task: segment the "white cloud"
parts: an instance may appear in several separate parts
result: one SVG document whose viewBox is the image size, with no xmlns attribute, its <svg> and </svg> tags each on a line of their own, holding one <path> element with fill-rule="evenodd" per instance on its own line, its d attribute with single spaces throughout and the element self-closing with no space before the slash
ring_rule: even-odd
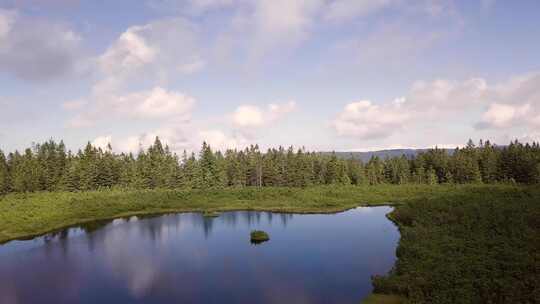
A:
<svg viewBox="0 0 540 304">
<path fill-rule="evenodd" d="M 86 108 L 82 108 L 80 113 L 70 120 L 68 125 L 72 127 L 86 127 L 95 125 L 97 122 L 107 118 L 122 119 L 162 119 L 173 118 L 178 122 L 189 121 L 191 118 L 191 113 L 196 100 L 192 97 L 180 92 L 173 91 L 169 91 L 161 87 L 155 87 L 150 90 L 118 95 L 104 96 L 99 99 L 92 100 L 91 102 L 81 101 L 75 101 L 78 103 L 87 104 Z M 79 104 L 74 104 L 66 103 L 63 107 L 70 107 L 79 106 Z"/>
<path fill-rule="evenodd" d="M 265 118 L 262 110 L 256 106 L 244 105 L 237 108 L 233 115 L 233 122 L 235 126 L 240 127 L 259 127 L 264 125 Z"/>
<path fill-rule="evenodd" d="M 475 126 L 480 129 L 495 128 L 493 129 L 510 128 L 518 126 L 523 126 L 530 130 L 534 130 L 540 126 L 540 73 L 535 72 L 512 78 L 505 82 L 503 82 L 488 88 L 485 98 L 489 103 L 487 110 L 484 112 L 481 121 Z"/>
<path fill-rule="evenodd" d="M 114 138 L 110 135 L 100 136 L 95 139 L 91 144 L 104 149 L 110 143 L 115 151 L 137 153 L 142 149 L 146 149 L 154 143 L 156 137 L 159 137 L 161 142 L 169 147 L 173 153 L 181 154 L 185 150 L 189 152 L 194 151 L 198 151 L 203 141 L 205 141 L 215 150 L 225 151 L 226 149 L 243 148 L 250 144 L 249 140 L 240 134 L 234 134 L 230 135 L 225 131 L 217 129 L 201 129 L 188 123 L 182 124 L 168 124 L 149 132 L 144 132 L 136 135 Z"/>
<path fill-rule="evenodd" d="M 325 18 L 332 21 L 347 21 L 353 18 L 360 16 L 365 16 L 371 14 L 380 10 L 396 2 L 395 0 L 334 0 L 329 3 L 326 9 Z"/>
<path fill-rule="evenodd" d="M 122 104 L 126 106 L 120 110 L 128 115 L 131 115 L 142 118 L 161 118 L 173 116 L 177 118 L 181 118 L 185 120 L 190 118 L 192 108 L 195 103 L 195 99 L 191 97 L 178 92 L 168 91 L 160 87 L 157 87 L 152 90 L 147 92 L 135 93 L 125 96 L 118 97 L 118 104 Z"/>
<path fill-rule="evenodd" d="M 101 136 L 94 139 L 91 143 L 94 147 L 100 148 L 104 150 L 106 150 L 107 149 L 109 144 L 112 144 L 112 136 L 110 135 L 106 135 L 108 136 Z"/>
<path fill-rule="evenodd" d="M 37 81 L 44 81 L 67 75 L 78 71 L 84 61 L 80 44 L 82 39 L 79 35 L 64 25 L 37 18 L 31 18 L 21 15 L 16 12 L 0 8 L 0 70 L 5 73 L 11 74 L 24 80 Z"/>
<path fill-rule="evenodd" d="M 75 99 L 77 100 L 73 100 L 67 101 L 62 104 L 62 108 L 66 110 L 71 111 L 78 110 L 82 108 L 86 105 L 86 101 L 82 99 Z"/>
<path fill-rule="evenodd" d="M 102 70 L 106 73 L 117 73 L 126 70 L 134 70 L 154 61 L 158 52 L 157 47 L 148 45 L 148 43 L 145 38 L 141 35 L 144 31 L 149 29 L 150 25 L 145 26 L 137 26 L 131 27 L 123 33 L 122 33 L 118 39 L 104 54 L 99 57 L 98 61 Z"/>
<path fill-rule="evenodd" d="M 219 33 L 217 38 L 214 52 L 218 53 L 220 57 L 227 57 L 227 63 L 231 60 L 238 60 L 250 67 L 259 66 L 267 63 L 270 53 L 276 59 L 280 59 L 288 54 L 309 37 L 313 28 L 316 24 L 316 19 L 324 5 L 324 0 L 261 0 L 257 1 L 242 1 L 235 9 L 229 26 Z"/>
<path fill-rule="evenodd" d="M 266 110 L 259 108 L 261 107 L 250 105 L 243 105 L 238 107 L 232 115 L 232 122 L 235 127 L 244 129 L 249 128 L 258 128 L 280 119 L 296 109 L 296 101 L 290 101 L 283 104 L 269 104 Z"/>
<path fill-rule="evenodd" d="M 472 78 L 462 82 L 451 81 L 440 79 L 431 82 L 419 81 L 414 83 L 407 97 L 407 99 L 415 110 L 437 114 L 452 113 L 469 108 L 484 101 L 488 90 L 487 84 L 485 80 L 480 78 Z"/>
<path fill-rule="evenodd" d="M 168 18 L 149 23 L 141 26 L 131 26 L 101 55 L 97 58 L 101 79 L 94 85 L 93 94 L 98 95 L 107 95 L 120 90 L 127 82 L 131 83 L 139 79 L 157 79 L 161 81 L 165 80 L 172 75 L 185 74 L 192 74 L 204 68 L 205 64 L 199 44 L 199 31 L 196 25 L 183 18 Z"/>
<path fill-rule="evenodd" d="M 167 124 L 154 130 L 147 132 L 142 132 L 136 135 L 122 136 L 114 137 L 110 135 L 100 136 L 95 139 L 91 144 L 101 147 L 106 147 L 108 143 L 110 143 L 114 151 L 130 153 L 138 153 L 141 149 L 145 150 L 154 143 L 156 137 L 159 137 L 163 145 L 167 145 L 173 153 L 181 153 L 184 149 L 189 151 L 193 150 L 203 141 L 199 142 L 198 131 L 194 130 L 194 126 L 186 123 L 178 123 L 176 124 Z"/>
<path fill-rule="evenodd" d="M 199 132 L 199 144 L 205 141 L 215 150 L 224 151 L 228 149 L 240 148 L 250 145 L 249 141 L 244 137 L 239 134 L 231 136 L 229 136 L 224 132 L 220 130 L 204 130 Z M 195 148 L 198 149 L 198 147 Z"/>
<path fill-rule="evenodd" d="M 340 136 L 351 136 L 357 138 L 364 139 L 383 138 L 388 136 L 397 130 L 401 128 L 403 124 L 409 120 L 409 114 L 403 111 L 401 106 L 402 100 L 394 103 L 380 106 L 372 104 L 372 102 L 367 100 L 360 101 L 347 104 L 344 109 L 333 122 L 332 125 Z"/>
<path fill-rule="evenodd" d="M 513 125 L 520 124 L 527 115 L 532 110 L 529 104 L 518 106 L 511 105 L 505 104 L 493 103 L 483 115 L 482 121 L 478 125 L 479 128 L 485 128 L 489 127 L 500 128 L 510 127 Z"/>
<path fill-rule="evenodd" d="M 510 130 L 517 127 L 521 127 L 532 132 L 540 126 L 540 73 L 532 73 L 513 78 L 508 81 L 489 86 L 485 79 L 473 78 L 462 82 L 439 79 L 431 82 L 419 81 L 414 83 L 405 98 L 396 100 L 390 103 L 375 104 L 369 101 L 361 101 L 348 104 L 342 112 L 332 121 L 332 126 L 338 134 L 363 139 L 370 139 L 383 138 L 396 134 L 402 134 L 403 129 L 416 130 L 422 125 L 428 128 L 446 123 L 450 125 L 463 125 L 464 121 L 470 121 L 469 127 L 475 127 L 479 129 L 505 129 Z"/>
<path fill-rule="evenodd" d="M 2 38 L 3 40 L 8 35 L 11 30 L 14 21 L 16 17 L 16 12 L 14 11 L 2 9 L 0 7 L 0 42 Z"/>
</svg>

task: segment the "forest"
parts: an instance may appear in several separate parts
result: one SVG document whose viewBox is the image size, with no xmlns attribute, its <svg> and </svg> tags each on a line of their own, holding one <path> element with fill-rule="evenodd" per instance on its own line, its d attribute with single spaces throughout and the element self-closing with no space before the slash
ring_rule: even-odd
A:
<svg viewBox="0 0 540 304">
<path fill-rule="evenodd" d="M 298 149 L 281 147 L 269 149 L 263 154 L 256 144 L 242 150 L 213 151 L 209 145 L 204 142 L 198 155 L 185 153 L 178 157 L 156 137 L 154 144 L 136 154 L 114 153 L 110 145 L 104 149 L 96 147 L 89 142 L 84 149 L 76 152 L 67 151 L 63 140 L 58 143 L 53 140 L 33 145 L 22 152 L 16 151 L 6 154 L 0 150 L 0 193 L 47 191 L 83 191 L 117 187 L 135 189 L 199 189 L 252 186 L 303 187 L 314 185 L 343 185 L 418 184 L 513 183 L 532 184 L 540 182 L 540 147 L 538 143 L 524 144 L 516 140 L 505 146 L 498 146 L 482 140 L 476 145 L 470 140 L 464 148 L 457 148 L 450 154 L 447 150 L 434 148 L 413 157 L 402 156 L 383 159 L 375 156 L 365 163 L 352 157 L 347 158 L 339 157 L 334 153 L 309 152 L 302 148 Z"/>
</svg>

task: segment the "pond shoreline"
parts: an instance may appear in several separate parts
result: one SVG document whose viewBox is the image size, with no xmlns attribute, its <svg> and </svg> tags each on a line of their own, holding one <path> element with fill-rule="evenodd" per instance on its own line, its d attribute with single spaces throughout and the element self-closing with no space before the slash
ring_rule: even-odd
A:
<svg viewBox="0 0 540 304">
<path fill-rule="evenodd" d="M 208 190 L 129 190 L 117 189 L 101 191 L 77 192 L 44 192 L 21 194 L 10 194 L 0 198 L 0 244 L 19 239 L 27 239 L 80 224 L 137 215 L 176 213 L 181 212 L 217 212 L 246 210 L 304 214 L 315 213 L 339 213 L 359 206 L 395 205 L 414 199 L 430 195 L 435 190 L 421 185 L 401 186 L 386 185 L 369 187 L 347 186 L 330 186 L 299 188 L 232 188 Z M 448 187 L 441 187 L 436 191 L 450 191 Z"/>
<path fill-rule="evenodd" d="M 25 241 L 44 236 L 48 234 L 58 232 L 66 229 L 78 227 L 78 226 L 95 222 L 129 218 L 135 216 L 160 216 L 177 214 L 192 213 L 217 212 L 221 213 L 226 212 L 246 211 L 261 212 L 269 212 L 277 214 L 317 215 L 336 214 L 342 213 L 351 210 L 362 207 L 394 207 L 400 205 L 399 203 L 383 203 L 379 204 L 360 204 L 357 206 L 349 207 L 342 209 L 318 210 L 291 211 L 279 209 L 258 208 L 252 209 L 216 209 L 204 210 L 196 209 L 188 210 L 176 209 L 164 210 L 153 212 L 152 211 L 148 212 L 144 211 L 140 212 L 130 212 L 107 217 L 86 219 L 57 227 L 52 228 L 42 232 L 22 235 L 7 239 L 0 239 L 0 246 L 7 244 L 12 241 Z M 390 212 L 386 216 L 390 221 L 397 225 L 393 219 L 389 216 Z"/>
</svg>

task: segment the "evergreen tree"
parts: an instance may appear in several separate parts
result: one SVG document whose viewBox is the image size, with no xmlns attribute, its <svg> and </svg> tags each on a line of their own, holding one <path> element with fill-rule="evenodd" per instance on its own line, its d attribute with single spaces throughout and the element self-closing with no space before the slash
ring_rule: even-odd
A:
<svg viewBox="0 0 540 304">
<path fill-rule="evenodd" d="M 500 147 L 483 140 L 477 146 L 470 140 L 465 148 L 457 149 L 452 153 L 436 148 L 420 153 L 415 157 L 400 156 L 387 158 L 383 161 L 378 157 L 373 157 L 365 164 L 354 159 L 352 153 L 348 158 L 334 153 L 329 154 L 309 152 L 302 148 L 295 151 L 293 147 L 272 149 L 262 153 L 256 144 L 241 150 L 227 150 L 224 155 L 219 151 L 214 152 L 205 141 L 197 159 L 192 152 L 190 156 L 184 151 L 181 159 L 157 138 L 147 150 L 142 149 L 136 154 L 115 154 L 109 144 L 105 149 L 94 147 L 89 143 L 75 155 L 66 151 L 64 143 L 50 140 L 42 144 L 35 144 L 21 155 L 17 150 L 7 156 L 0 150 L 0 195 L 9 192 L 53 191 L 59 189 L 70 191 L 82 191 L 119 186 L 141 189 L 164 188 L 211 188 L 247 186 L 278 186 L 305 187 L 310 185 L 331 184 L 356 185 L 390 183 L 394 184 L 415 183 L 431 184 L 444 183 L 494 183 L 499 182 L 540 183 L 540 143 L 524 144 L 514 141 L 507 146 Z"/>
<path fill-rule="evenodd" d="M 69 160 L 68 165 L 64 168 L 64 172 L 61 179 L 59 188 L 65 191 L 69 191 L 73 192 L 81 189 L 80 184 L 81 175 L 81 171 L 80 160 L 74 158 L 68 157 Z"/>
<path fill-rule="evenodd" d="M 1 149 L 0 151 L 0 195 L 5 194 L 9 192 L 11 188 L 10 183 L 10 179 L 7 161 L 5 155 Z"/>
<path fill-rule="evenodd" d="M 426 172 L 426 179 L 425 179 L 428 185 L 434 185 L 438 183 L 438 178 L 435 172 L 435 170 L 431 167 L 430 166 Z"/>
<path fill-rule="evenodd" d="M 199 180 L 197 186 L 199 188 L 213 188 L 219 186 L 219 178 L 218 165 L 214 154 L 210 146 L 204 141 L 200 152 L 199 161 Z"/>
</svg>

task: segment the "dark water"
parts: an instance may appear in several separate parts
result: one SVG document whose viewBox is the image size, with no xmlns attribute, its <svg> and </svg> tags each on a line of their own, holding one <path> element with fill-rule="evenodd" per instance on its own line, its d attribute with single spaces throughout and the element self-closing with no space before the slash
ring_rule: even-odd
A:
<svg viewBox="0 0 540 304">
<path fill-rule="evenodd" d="M 304 303 L 356 303 L 371 291 L 370 275 L 383 274 L 390 270 L 395 260 L 395 250 L 399 237 L 397 229 L 384 215 L 392 210 L 388 206 L 356 209 L 334 215 L 297 215 L 260 212 L 227 212 L 216 218 L 204 218 L 199 214 L 192 213 L 168 215 L 150 218 L 131 218 L 90 224 L 27 241 L 15 241 L 0 246 L 0 304 L 35 303 Z M 250 243 L 249 232 L 255 229 L 265 230 L 270 236 L 270 241 L 256 246 Z"/>
</svg>

